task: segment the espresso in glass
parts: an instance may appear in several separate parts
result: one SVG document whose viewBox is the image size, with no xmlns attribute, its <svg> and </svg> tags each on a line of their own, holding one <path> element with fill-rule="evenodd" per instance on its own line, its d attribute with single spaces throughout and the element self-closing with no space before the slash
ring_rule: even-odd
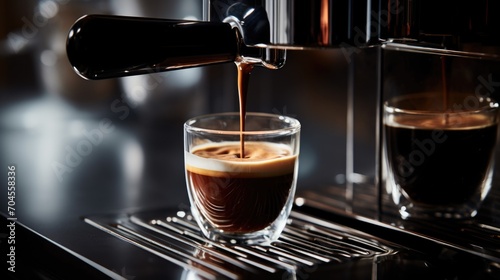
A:
<svg viewBox="0 0 500 280">
<path fill-rule="evenodd" d="M 293 118 L 261 113 L 247 113 L 246 120 L 247 130 L 242 133 L 238 130 L 239 113 L 222 113 L 198 117 L 187 122 L 185 126 L 185 161 L 186 177 L 192 212 L 202 231 L 208 239 L 231 243 L 251 244 L 269 242 L 277 239 L 284 227 L 292 206 L 296 185 L 298 161 L 300 123 Z M 241 156 L 240 136 L 245 138 L 245 147 L 244 156 Z"/>
<path fill-rule="evenodd" d="M 262 230 L 273 222 L 285 206 L 291 192 L 296 158 L 288 147 L 280 144 L 252 142 L 245 142 L 246 155 L 244 159 L 239 158 L 239 142 L 223 142 L 215 144 L 203 145 L 194 149 L 191 154 L 195 157 L 188 156 L 186 163 L 187 175 L 195 195 L 195 202 L 200 210 L 209 222 L 225 232 L 232 233 L 242 233 Z"/>
<path fill-rule="evenodd" d="M 490 168 L 496 140 L 497 126 L 485 118 L 469 117 L 464 117 L 459 127 L 448 126 L 439 118 L 431 118 L 424 122 L 413 122 L 411 118 L 402 118 L 390 124 L 386 124 L 386 131 L 390 165 L 397 169 L 394 175 L 397 182 L 413 202 L 431 205 L 458 205 L 465 203 L 480 191 L 481 185 Z"/>
<path fill-rule="evenodd" d="M 456 109 L 440 110 L 425 104 L 432 104 L 433 94 L 420 94 L 396 99 L 386 103 L 384 107 L 384 151 L 388 189 L 392 191 L 392 196 L 403 218 L 412 217 L 433 217 L 466 218 L 476 215 L 479 206 L 487 194 L 490 187 L 493 168 L 494 153 L 497 140 L 498 123 L 497 118 L 498 111 L 497 104 L 490 100 L 477 100 L 477 107 L 459 110 L 460 106 L 448 107 Z M 461 100 L 471 100 L 464 97 L 455 99 L 456 104 Z"/>
</svg>

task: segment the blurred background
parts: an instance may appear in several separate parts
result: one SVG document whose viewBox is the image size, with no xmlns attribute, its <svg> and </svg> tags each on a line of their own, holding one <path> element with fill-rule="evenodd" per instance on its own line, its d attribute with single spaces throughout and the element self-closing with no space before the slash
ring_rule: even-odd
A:
<svg viewBox="0 0 500 280">
<path fill-rule="evenodd" d="M 139 76 L 97 81 L 83 80 L 72 70 L 65 53 L 66 35 L 73 22 L 83 15 L 95 13 L 179 19 L 202 19 L 202 0 L 167 1 L 163 0 L 92 0 L 1 0 L 0 5 L 0 166 L 16 165 L 18 185 L 17 204 L 27 209 L 20 214 L 27 220 L 46 228 L 59 223 L 61 217 L 120 210 L 164 206 L 186 208 L 188 202 L 184 182 L 182 125 L 186 119 L 201 114 L 237 110 L 236 66 L 232 63 Z M 277 71 L 257 67 L 251 75 L 247 110 L 288 115 L 298 118 L 303 125 L 298 190 L 311 189 L 344 182 L 346 155 L 347 65 L 348 59 L 342 49 L 308 51 L 288 51 L 286 67 Z M 370 137 L 362 141 L 374 141 Z M 6 194 L 2 192 L 3 202 Z"/>
</svg>

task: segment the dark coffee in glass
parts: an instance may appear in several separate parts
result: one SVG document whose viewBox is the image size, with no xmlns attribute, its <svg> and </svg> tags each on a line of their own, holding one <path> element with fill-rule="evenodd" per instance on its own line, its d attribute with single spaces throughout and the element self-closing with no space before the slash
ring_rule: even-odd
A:
<svg viewBox="0 0 500 280">
<path fill-rule="evenodd" d="M 384 152 L 386 176 L 386 187 L 392 192 L 392 196 L 403 218 L 412 217 L 436 217 L 465 218 L 474 216 L 481 202 L 489 191 L 493 167 L 494 152 L 497 140 L 497 104 L 490 100 L 477 99 L 477 107 L 448 107 L 444 110 L 429 101 L 437 97 L 432 94 L 421 94 L 396 98 L 384 104 Z M 459 102 L 462 98 L 455 98 L 455 102 Z"/>
</svg>

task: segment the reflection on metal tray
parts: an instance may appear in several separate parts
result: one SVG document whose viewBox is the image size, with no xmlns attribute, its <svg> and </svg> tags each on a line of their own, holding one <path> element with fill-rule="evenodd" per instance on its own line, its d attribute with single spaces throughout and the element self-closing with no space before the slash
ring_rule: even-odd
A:
<svg viewBox="0 0 500 280">
<path fill-rule="evenodd" d="M 453 279 L 458 275 L 474 275 L 475 279 L 490 279 L 492 272 L 489 263 L 473 256 L 458 259 L 467 262 L 467 266 L 453 260 L 443 260 L 439 257 L 385 240 L 370 234 L 336 223 L 315 217 L 300 211 L 292 211 L 288 224 L 279 240 L 268 246 L 251 246 L 227 245 L 211 242 L 202 237 L 198 227 L 188 212 L 172 210 L 156 210 L 129 214 L 96 216 L 84 218 L 87 223 L 118 237 L 184 269 L 183 279 L 255 279 L 256 277 L 264 279 L 331 279 L 334 275 L 335 279 L 421 279 L 428 276 L 434 279 Z"/>
</svg>

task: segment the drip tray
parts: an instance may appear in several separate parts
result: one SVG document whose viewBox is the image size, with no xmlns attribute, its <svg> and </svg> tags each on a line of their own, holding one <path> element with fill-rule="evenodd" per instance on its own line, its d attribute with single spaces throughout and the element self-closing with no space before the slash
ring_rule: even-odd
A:
<svg viewBox="0 0 500 280">
<path fill-rule="evenodd" d="M 428 276 L 434 279 L 450 279 L 457 275 L 464 276 L 464 273 L 473 273 L 481 279 L 481 275 L 488 278 L 490 266 L 473 256 L 469 258 L 459 257 L 460 261 L 447 259 L 443 261 L 441 253 L 431 253 L 404 246 L 346 226 L 322 219 L 296 210 L 292 211 L 288 224 L 279 239 L 268 246 L 246 246 L 215 243 L 204 238 L 190 213 L 173 209 L 163 209 L 126 214 L 93 216 L 84 218 L 85 222 L 178 266 L 183 270 L 184 279 L 330 279 L 334 276 L 338 279 L 421 279 Z"/>
</svg>

